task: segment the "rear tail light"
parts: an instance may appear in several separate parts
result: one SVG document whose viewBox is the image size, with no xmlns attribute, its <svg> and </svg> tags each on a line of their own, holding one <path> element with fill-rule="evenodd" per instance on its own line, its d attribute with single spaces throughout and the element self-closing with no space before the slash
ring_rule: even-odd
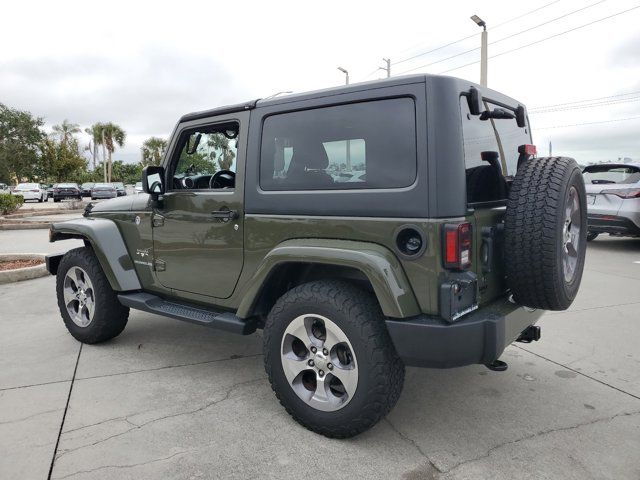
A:
<svg viewBox="0 0 640 480">
<path fill-rule="evenodd" d="M 30 192 L 36 192 L 36 193 L 40 191 L 36 189 L 31 189 Z"/>
<path fill-rule="evenodd" d="M 640 189 L 636 188 L 629 188 L 627 189 L 613 189 L 605 190 L 601 191 L 601 194 L 612 194 L 624 199 L 636 198 L 640 198 Z"/>
<path fill-rule="evenodd" d="M 529 155 L 534 157 L 537 153 L 537 148 L 535 145 L 529 144 L 523 144 L 518 147 L 518 152 L 521 154 Z"/>
<path fill-rule="evenodd" d="M 470 223 L 465 222 L 458 224 L 444 224 L 444 240 L 443 249 L 444 267 L 448 269 L 457 270 L 463 270 L 467 269 L 471 266 L 472 256 L 472 228 Z"/>
</svg>

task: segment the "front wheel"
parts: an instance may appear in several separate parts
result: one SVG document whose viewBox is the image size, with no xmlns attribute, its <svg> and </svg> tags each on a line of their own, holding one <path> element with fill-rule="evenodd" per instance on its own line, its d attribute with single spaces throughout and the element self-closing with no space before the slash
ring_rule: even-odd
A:
<svg viewBox="0 0 640 480">
<path fill-rule="evenodd" d="M 120 334 L 126 326 L 130 309 L 121 305 L 116 294 L 110 285 L 93 251 L 88 246 L 71 250 L 65 254 L 60 263 L 57 274 L 56 290 L 59 308 L 65 325 L 72 336 L 83 343 L 92 344 L 109 340 Z"/>
<path fill-rule="evenodd" d="M 329 437 L 346 438 L 354 436 L 372 427 L 392 409 L 400 396 L 404 379 L 404 366 L 397 354 L 387 331 L 382 313 L 374 296 L 346 282 L 338 281 L 317 281 L 298 286 L 281 297 L 270 312 L 264 330 L 264 355 L 265 369 L 277 398 L 291 416 L 308 429 Z"/>
</svg>

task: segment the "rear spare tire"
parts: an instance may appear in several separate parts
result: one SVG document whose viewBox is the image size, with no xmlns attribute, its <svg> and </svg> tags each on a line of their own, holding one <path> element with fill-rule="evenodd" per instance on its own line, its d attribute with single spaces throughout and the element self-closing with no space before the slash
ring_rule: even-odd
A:
<svg viewBox="0 0 640 480">
<path fill-rule="evenodd" d="M 578 291 L 583 271 L 586 247 L 587 224 L 585 187 L 581 172 L 575 160 L 565 157 L 532 158 L 521 165 L 510 189 L 505 219 L 505 264 L 508 285 L 516 302 L 528 307 L 550 310 L 565 310 L 571 305 Z"/>
</svg>

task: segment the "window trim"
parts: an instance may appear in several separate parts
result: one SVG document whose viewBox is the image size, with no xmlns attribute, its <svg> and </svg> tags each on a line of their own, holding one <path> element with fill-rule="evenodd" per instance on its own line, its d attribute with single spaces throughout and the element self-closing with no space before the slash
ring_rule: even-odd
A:
<svg viewBox="0 0 640 480">
<path fill-rule="evenodd" d="M 259 145 L 257 156 L 257 189 L 260 194 L 270 195 L 273 194 L 304 194 L 325 193 L 329 192 L 334 193 L 364 193 L 387 192 L 400 192 L 409 190 L 415 187 L 419 178 L 418 120 L 417 96 L 410 94 L 399 94 L 365 99 L 354 101 L 345 101 L 325 104 L 309 107 L 301 107 L 283 110 L 279 110 L 262 116 L 260 124 Z M 262 185 L 262 177 L 261 173 L 262 161 L 262 154 L 265 122 L 271 117 L 293 113 L 309 111 L 334 107 L 345 106 L 367 103 L 373 103 L 387 100 L 402 99 L 404 98 L 411 99 L 413 107 L 413 122 L 414 126 L 413 137 L 414 167 L 415 166 L 413 179 L 410 184 L 401 187 L 379 188 L 342 188 L 320 189 L 273 189 L 265 190 Z"/>
</svg>

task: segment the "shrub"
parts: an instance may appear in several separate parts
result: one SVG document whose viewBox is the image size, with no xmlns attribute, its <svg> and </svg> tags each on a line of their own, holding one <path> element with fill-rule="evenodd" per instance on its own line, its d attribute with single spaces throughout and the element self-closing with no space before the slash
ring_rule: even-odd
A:
<svg viewBox="0 0 640 480">
<path fill-rule="evenodd" d="M 4 215 L 9 214 L 15 211 L 21 207 L 24 203 L 24 199 L 22 195 L 0 194 L 0 214 Z"/>
</svg>

